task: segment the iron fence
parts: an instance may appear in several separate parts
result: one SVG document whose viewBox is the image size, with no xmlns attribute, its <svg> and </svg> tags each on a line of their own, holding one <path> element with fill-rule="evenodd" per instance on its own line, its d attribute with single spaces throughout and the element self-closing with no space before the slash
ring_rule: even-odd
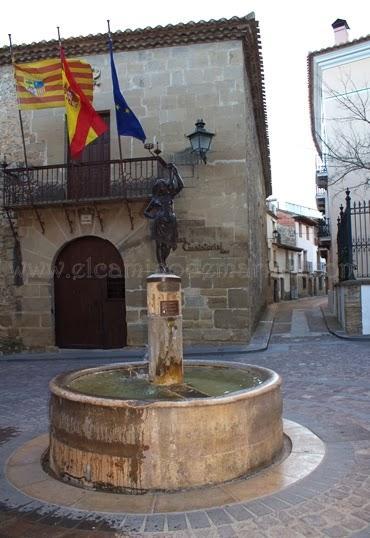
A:
<svg viewBox="0 0 370 538">
<path fill-rule="evenodd" d="M 345 207 L 340 206 L 340 214 L 338 218 L 338 233 L 337 237 L 338 247 L 338 261 L 339 277 L 340 281 L 358 278 L 370 278 L 370 201 L 366 202 L 355 202 L 351 205 L 350 191 L 347 188 L 345 202 Z"/>
</svg>

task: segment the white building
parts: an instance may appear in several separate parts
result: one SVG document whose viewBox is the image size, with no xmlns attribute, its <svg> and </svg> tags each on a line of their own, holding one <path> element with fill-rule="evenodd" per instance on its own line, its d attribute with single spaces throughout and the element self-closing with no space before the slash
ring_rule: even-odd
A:
<svg viewBox="0 0 370 538">
<path fill-rule="evenodd" d="M 365 230 L 370 229 L 369 174 L 370 156 L 369 152 L 370 136 L 369 124 L 370 116 L 370 35 L 351 41 L 347 40 L 349 27 L 345 20 L 337 19 L 333 24 L 335 46 L 310 53 L 308 57 L 310 106 L 312 135 L 321 163 L 316 173 L 317 205 L 325 218 L 319 229 L 319 246 L 323 254 L 327 255 L 329 284 L 329 304 L 337 314 L 347 332 L 353 334 L 370 334 L 370 328 L 370 290 L 370 250 L 369 237 Z M 346 206 L 346 188 L 351 192 L 347 202 L 349 219 L 344 215 L 342 246 L 339 258 L 340 274 L 338 269 L 337 220 L 340 215 L 340 205 Z M 351 232 L 346 224 L 350 219 L 352 227 Z M 344 277 L 347 281 L 344 287 L 340 282 Z M 348 259 L 348 252 L 353 258 Z"/>
</svg>

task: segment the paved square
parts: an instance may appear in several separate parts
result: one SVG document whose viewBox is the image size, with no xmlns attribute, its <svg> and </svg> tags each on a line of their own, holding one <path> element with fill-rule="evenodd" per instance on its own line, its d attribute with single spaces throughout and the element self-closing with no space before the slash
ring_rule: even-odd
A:
<svg viewBox="0 0 370 538">
<path fill-rule="evenodd" d="M 67 508 L 36 501 L 11 487 L 4 473 L 4 464 L 13 452 L 28 441 L 46 432 L 48 428 L 48 382 L 54 376 L 63 371 L 129 359 L 130 352 L 125 350 L 119 358 L 115 352 L 103 359 L 101 353 L 81 353 L 81 358 L 76 360 L 76 353 L 64 352 L 53 356 L 32 354 L 23 358 L 14 357 L 0 359 L 0 496 L 0 537 L 48 537 L 78 538 L 94 536 L 98 538 L 135 536 L 179 538 L 196 537 L 278 537 L 370 537 L 370 346 L 368 341 L 353 341 L 340 339 L 328 333 L 320 308 L 326 302 L 322 299 L 312 298 L 282 303 L 278 306 L 269 346 L 265 351 L 247 353 L 234 347 L 218 357 L 211 352 L 202 358 L 240 361 L 272 368 L 283 377 L 284 417 L 308 427 L 326 443 L 326 455 L 319 467 L 307 477 L 275 494 L 242 503 L 230 501 L 222 507 L 196 511 L 165 514 L 150 513 L 141 515 L 75 510 L 73 503 Z M 191 359 L 198 357 L 193 349 Z"/>
</svg>

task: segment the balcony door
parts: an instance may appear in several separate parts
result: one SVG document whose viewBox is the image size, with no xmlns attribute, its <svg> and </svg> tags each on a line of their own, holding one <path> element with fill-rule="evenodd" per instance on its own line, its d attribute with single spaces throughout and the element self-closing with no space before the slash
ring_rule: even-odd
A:
<svg viewBox="0 0 370 538">
<path fill-rule="evenodd" d="M 72 160 L 68 151 L 68 162 L 70 166 L 68 169 L 67 185 L 68 191 L 67 195 L 68 199 L 91 199 L 91 200 L 108 197 L 110 193 L 110 167 L 109 163 L 110 159 L 110 112 L 98 112 L 108 126 L 107 131 L 91 143 L 86 146 L 79 159 Z"/>
<path fill-rule="evenodd" d="M 86 236 L 71 241 L 62 249 L 55 263 L 54 287 L 56 345 L 61 348 L 94 348 L 99 349 L 120 348 L 126 345 L 125 292 L 124 265 L 120 254 L 113 244 L 101 238 L 92 236 Z"/>
</svg>

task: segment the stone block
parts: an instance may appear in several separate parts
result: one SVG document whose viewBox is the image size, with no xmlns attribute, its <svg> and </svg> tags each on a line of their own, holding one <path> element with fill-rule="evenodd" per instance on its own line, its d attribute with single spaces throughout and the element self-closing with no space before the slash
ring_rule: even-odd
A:
<svg viewBox="0 0 370 538">
<path fill-rule="evenodd" d="M 40 286 L 37 284 L 29 284 L 22 286 L 22 287 L 20 291 L 21 296 L 26 297 L 40 297 Z"/>
<path fill-rule="evenodd" d="M 197 51 L 197 53 L 191 55 L 189 59 L 189 68 L 204 68 L 208 66 L 209 64 L 209 58 L 207 52 L 208 51 L 202 51 L 204 52 Z"/>
<path fill-rule="evenodd" d="M 201 320 L 209 320 L 213 319 L 213 313 L 211 310 L 207 309 L 199 309 L 200 317 Z"/>
<path fill-rule="evenodd" d="M 42 314 L 41 317 L 41 327 L 46 327 L 44 328 L 53 327 L 53 318 L 51 314 Z"/>
<path fill-rule="evenodd" d="M 184 308 L 183 313 L 183 319 L 186 320 L 198 320 L 200 317 L 200 309 L 198 308 Z"/>
<path fill-rule="evenodd" d="M 212 288 L 213 284 L 213 279 L 204 274 L 197 274 L 195 275 L 191 275 L 190 279 L 191 285 L 194 288 Z"/>
<path fill-rule="evenodd" d="M 51 286 L 47 285 L 41 285 L 39 286 L 40 290 L 40 296 L 43 297 L 51 297 Z"/>
<path fill-rule="evenodd" d="M 25 327 L 29 328 L 34 327 L 39 327 L 40 325 L 40 315 L 38 314 L 20 313 L 22 314 L 17 314 L 15 317 L 15 326 L 18 327 Z"/>
<path fill-rule="evenodd" d="M 238 289 L 229 289 L 228 292 L 228 304 L 229 308 L 247 308 L 249 304 L 247 290 L 244 288 L 240 288 Z"/>
<path fill-rule="evenodd" d="M 214 288 L 247 288 L 248 282 L 247 274 L 228 274 L 225 272 L 224 276 L 216 277 L 214 280 Z"/>
<path fill-rule="evenodd" d="M 20 334 L 24 344 L 27 347 L 40 347 L 49 346 L 54 344 L 54 336 L 50 328 L 20 328 Z"/>
<path fill-rule="evenodd" d="M 126 289 L 126 305 L 129 307 L 145 307 L 146 305 L 146 292 L 145 290 L 141 290 L 127 291 Z"/>
<path fill-rule="evenodd" d="M 214 323 L 216 328 L 235 329 L 243 329 L 248 327 L 249 321 L 249 311 L 246 309 L 220 309 L 214 311 Z"/>
<path fill-rule="evenodd" d="M 203 296 L 198 295 L 196 296 L 185 296 L 185 305 L 188 307 L 202 307 L 205 305 L 205 301 Z"/>
<path fill-rule="evenodd" d="M 133 310 L 135 309 L 130 309 L 126 311 L 126 319 L 127 323 L 135 323 L 139 321 L 139 314 L 140 310 L 139 309 Z"/>
<path fill-rule="evenodd" d="M 210 50 L 209 55 L 209 64 L 212 66 L 218 66 L 222 68 L 222 70 L 226 64 L 227 66 L 228 60 L 228 56 L 227 51 Z"/>
<path fill-rule="evenodd" d="M 170 73 L 170 83 L 171 87 L 176 87 L 185 85 L 184 84 L 184 71 L 182 70 L 178 70 Z"/>
<path fill-rule="evenodd" d="M 207 301 L 208 307 L 211 309 L 222 309 L 227 307 L 227 301 L 226 297 L 211 297 L 207 299 Z"/>
<path fill-rule="evenodd" d="M 8 315 L 0 315 L 0 326 L 5 327 L 10 327 L 12 324 L 12 317 Z"/>
<path fill-rule="evenodd" d="M 148 329 L 147 325 L 143 323 L 137 324 L 129 324 L 127 327 L 127 341 L 128 345 L 143 345 L 147 343 L 148 339 Z"/>
<path fill-rule="evenodd" d="M 200 68 L 195 68 L 191 69 L 188 69 L 184 72 L 186 85 L 188 86 L 191 85 L 197 85 L 201 86 L 202 83 L 204 79 L 204 70 Z"/>
<path fill-rule="evenodd" d="M 345 329 L 347 333 L 353 335 L 362 334 L 362 323 L 361 302 L 360 285 L 353 285 L 346 287 L 345 286 L 344 297 Z"/>
<path fill-rule="evenodd" d="M 22 299 L 22 307 L 24 312 L 41 312 L 43 313 L 51 310 L 51 303 L 50 299 L 46 298 L 35 297 L 35 298 L 26 297 Z"/>
<path fill-rule="evenodd" d="M 190 328 L 188 329 L 184 329 L 184 338 L 187 342 L 192 343 L 206 343 L 225 342 L 229 342 L 233 341 L 232 335 L 232 331 L 230 330 L 212 328 L 210 329 L 204 329 L 200 332 L 198 328 Z"/>
<path fill-rule="evenodd" d="M 225 288 L 213 288 L 211 289 L 201 289 L 200 291 L 201 295 L 203 295 L 209 297 L 225 297 L 226 299 L 227 291 Z"/>
<path fill-rule="evenodd" d="M 197 94 L 196 97 L 196 106 L 202 108 L 206 108 L 212 106 L 218 106 L 219 104 L 219 96 L 216 94 L 211 93 L 209 94 Z"/>
</svg>

